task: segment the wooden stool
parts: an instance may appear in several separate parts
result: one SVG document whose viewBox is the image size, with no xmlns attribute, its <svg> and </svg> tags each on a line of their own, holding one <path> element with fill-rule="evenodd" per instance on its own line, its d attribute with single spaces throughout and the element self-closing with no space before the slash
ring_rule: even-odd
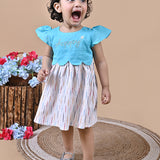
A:
<svg viewBox="0 0 160 160">
<path fill-rule="evenodd" d="M 12 76 L 10 79 L 9 83 L 3 86 L 0 86 L 0 129 L 4 128 L 9 127 L 16 122 L 20 125 L 23 126 L 32 126 L 34 131 L 35 130 L 41 127 L 37 124 L 33 122 L 38 106 L 39 102 L 42 92 L 42 84 L 40 84 L 33 88 L 29 86 L 28 81 L 30 78 L 29 76 L 28 80 L 24 80 L 21 78 Z"/>
</svg>

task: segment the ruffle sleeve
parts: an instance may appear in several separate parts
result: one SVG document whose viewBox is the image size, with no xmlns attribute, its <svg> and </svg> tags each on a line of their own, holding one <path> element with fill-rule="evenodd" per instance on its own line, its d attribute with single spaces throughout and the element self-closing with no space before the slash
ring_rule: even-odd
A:
<svg viewBox="0 0 160 160">
<path fill-rule="evenodd" d="M 101 41 L 105 39 L 110 35 L 111 31 L 111 30 L 103 26 L 99 25 L 100 26 L 96 26 L 92 28 L 92 47 L 97 44 L 101 42 Z"/>
<path fill-rule="evenodd" d="M 37 27 L 36 32 L 37 36 L 44 42 L 50 46 L 52 46 L 52 42 L 51 44 L 52 40 L 52 37 L 53 39 L 51 32 L 52 28 L 49 26 L 42 26 L 38 28 Z"/>
</svg>

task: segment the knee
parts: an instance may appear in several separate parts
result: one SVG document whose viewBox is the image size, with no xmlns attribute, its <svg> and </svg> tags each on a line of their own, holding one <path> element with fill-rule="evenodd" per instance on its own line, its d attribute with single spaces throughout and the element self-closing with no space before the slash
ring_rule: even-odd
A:
<svg viewBox="0 0 160 160">
<path fill-rule="evenodd" d="M 85 135 L 93 133 L 93 128 L 91 127 L 89 128 L 79 129 L 78 127 L 79 133 L 81 133 Z"/>
</svg>

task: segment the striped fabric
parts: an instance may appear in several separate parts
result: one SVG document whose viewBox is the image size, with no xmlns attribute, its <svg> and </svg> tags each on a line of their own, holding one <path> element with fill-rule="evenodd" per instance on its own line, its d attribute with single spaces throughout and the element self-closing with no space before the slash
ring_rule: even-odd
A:
<svg viewBox="0 0 160 160">
<path fill-rule="evenodd" d="M 47 78 L 42 95 L 40 101 L 38 109 L 35 117 L 34 122 L 39 124 L 59 127 L 62 130 L 68 130 L 69 126 L 73 126 L 77 128 L 83 129 L 87 127 L 91 127 L 93 125 L 97 122 L 97 80 L 95 75 L 94 66 L 94 60 L 91 65 L 86 65 L 83 63 L 80 65 L 73 65 L 69 62 L 62 66 L 58 64 L 53 65 L 50 74 Z"/>
</svg>

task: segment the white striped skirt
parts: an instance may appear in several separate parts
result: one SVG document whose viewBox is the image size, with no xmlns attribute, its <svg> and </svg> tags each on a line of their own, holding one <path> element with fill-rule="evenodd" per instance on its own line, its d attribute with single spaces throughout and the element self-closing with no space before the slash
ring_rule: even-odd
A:
<svg viewBox="0 0 160 160">
<path fill-rule="evenodd" d="M 34 122 L 39 124 L 52 126 L 56 126 L 60 128 L 60 130 L 68 130 L 69 126 L 73 126 L 77 128 L 84 129 L 84 128 L 93 126 L 97 121 L 97 81 L 94 68 L 94 60 L 91 65 L 87 65 L 83 63 L 80 65 L 73 65 L 69 62 L 62 66 L 58 64 L 58 63 L 52 66 L 50 73 L 46 80 L 36 115 L 34 119 Z"/>
</svg>

